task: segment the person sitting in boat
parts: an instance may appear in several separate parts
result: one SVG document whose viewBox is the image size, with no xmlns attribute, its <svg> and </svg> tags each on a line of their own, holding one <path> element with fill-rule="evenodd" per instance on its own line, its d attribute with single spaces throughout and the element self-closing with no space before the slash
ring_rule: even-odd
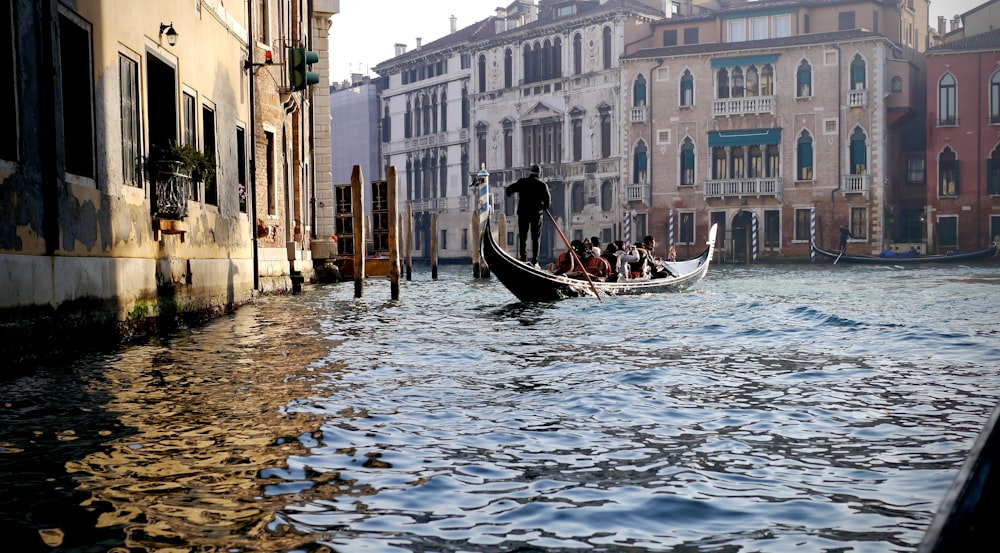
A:
<svg viewBox="0 0 1000 553">
<path fill-rule="evenodd" d="M 581 258 L 588 273 L 593 277 L 605 280 L 615 274 L 609 262 L 603 256 L 595 255 L 590 255 L 585 258 Z"/>
<path fill-rule="evenodd" d="M 637 249 L 634 245 L 630 245 L 626 246 L 621 240 L 616 242 L 618 249 L 618 262 L 617 267 L 619 276 L 619 280 L 624 280 L 631 277 L 631 264 L 639 261 L 639 257 Z"/>
<path fill-rule="evenodd" d="M 600 239 L 596 236 L 591 237 L 589 242 L 594 256 L 599 256 L 604 255 L 600 245 Z"/>
<path fill-rule="evenodd" d="M 579 252 L 583 251 L 583 243 L 579 240 L 573 240 L 570 244 L 572 251 L 568 250 L 559 255 L 555 264 L 552 270 L 553 274 L 559 275 L 564 274 L 567 276 L 575 276 L 580 274 L 585 269 L 575 261 L 579 256 Z M 577 256 L 573 256 L 573 252 L 577 252 Z"/>
</svg>

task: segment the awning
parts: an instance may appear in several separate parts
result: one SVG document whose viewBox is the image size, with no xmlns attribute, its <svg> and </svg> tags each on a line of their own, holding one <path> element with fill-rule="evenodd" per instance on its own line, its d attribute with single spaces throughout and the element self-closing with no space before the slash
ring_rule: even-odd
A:
<svg viewBox="0 0 1000 553">
<path fill-rule="evenodd" d="M 708 132 L 709 143 L 709 147 L 734 146 L 742 146 L 772 144 L 776 144 L 780 143 L 781 135 L 781 129 L 752 129 L 748 130 L 714 131 Z"/>
<path fill-rule="evenodd" d="M 755 65 L 774 64 L 777 60 L 780 54 L 769 54 L 765 55 L 747 56 L 715 59 L 711 60 L 711 66 L 714 70 L 716 68 Z"/>
</svg>

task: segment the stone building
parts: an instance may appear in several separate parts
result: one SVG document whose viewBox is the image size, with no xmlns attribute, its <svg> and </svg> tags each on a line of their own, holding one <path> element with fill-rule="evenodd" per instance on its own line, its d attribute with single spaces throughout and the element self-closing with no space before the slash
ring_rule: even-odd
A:
<svg viewBox="0 0 1000 553">
<path fill-rule="evenodd" d="M 642 40 L 653 22 L 662 18 L 665 3 L 628 0 L 618 2 L 562 1 L 542 1 L 537 4 L 517 1 L 490 18 L 490 34 L 471 44 L 472 78 L 470 86 L 472 158 L 477 168 L 485 163 L 497 203 L 509 218 L 515 211 L 515 199 L 504 196 L 505 187 L 526 174 L 530 164 L 539 164 L 553 197 L 550 211 L 570 239 L 598 236 L 604 244 L 622 234 L 623 201 L 620 132 L 623 128 L 622 93 L 619 58 L 626 52 L 627 46 Z M 542 257 L 553 257 L 554 252 L 566 248 L 550 226 L 545 225 L 542 240 Z M 516 234 L 516 218 L 510 217 L 503 243 L 512 248 Z"/>
<path fill-rule="evenodd" d="M 0 141 L 0 271 L 5 283 L 0 292 L 0 347 L 5 359 L 16 361 L 74 345 L 114 342 L 180 318 L 203 318 L 235 308 L 255 297 L 259 274 L 288 279 L 292 260 L 305 260 L 310 226 L 319 215 L 308 210 L 316 165 L 329 165 L 329 143 L 324 144 L 325 160 L 311 158 L 311 147 L 322 135 L 308 132 L 316 108 L 323 100 L 288 91 L 279 69 L 266 67 L 265 49 L 281 57 L 285 46 L 298 43 L 325 51 L 323 43 L 311 41 L 339 5 L 336 0 L 303 1 L 286 15 L 309 14 L 300 21 L 266 10 L 266 21 L 295 21 L 294 33 L 250 36 L 252 13 L 260 7 L 289 4 L 267 0 L 234 4 L 217 0 L 157 2 L 118 0 L 15 0 L 0 7 L 0 37 L 8 46 L 0 57 L 0 103 L 7 129 Z M 283 267 L 266 267 L 271 259 L 281 260 Z"/>
<path fill-rule="evenodd" d="M 1000 237 L 1000 25 L 978 34 L 967 33 L 964 38 L 950 41 L 927 52 L 927 92 L 926 210 L 925 229 L 928 246 L 937 253 L 984 248 Z"/>
<path fill-rule="evenodd" d="M 843 0 L 805 1 L 767 0 L 754 2 L 724 1 L 717 8 L 696 10 L 683 1 L 672 17 L 651 23 L 645 39 L 631 43 L 622 61 L 622 178 L 629 211 L 635 210 L 635 229 L 652 234 L 665 249 L 674 244 L 682 257 L 702 247 L 710 224 L 719 223 L 723 258 L 744 261 L 769 257 L 808 257 L 811 238 L 823 245 L 836 246 L 840 226 L 847 226 L 853 234 L 851 249 L 871 253 L 920 241 L 919 223 L 922 187 L 904 187 L 909 159 L 923 157 L 923 78 L 928 9 L 926 0 L 899 2 Z"/>
</svg>

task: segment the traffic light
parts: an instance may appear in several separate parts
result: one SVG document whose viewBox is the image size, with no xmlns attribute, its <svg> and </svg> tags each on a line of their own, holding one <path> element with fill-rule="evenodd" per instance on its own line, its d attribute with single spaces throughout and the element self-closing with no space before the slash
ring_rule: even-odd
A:
<svg viewBox="0 0 1000 553">
<path fill-rule="evenodd" d="M 288 70 L 289 82 L 292 90 L 304 90 L 309 86 L 319 83 L 319 73 L 307 70 L 310 64 L 318 62 L 319 57 L 317 51 L 310 51 L 303 48 L 288 48 L 287 55 Z"/>
</svg>

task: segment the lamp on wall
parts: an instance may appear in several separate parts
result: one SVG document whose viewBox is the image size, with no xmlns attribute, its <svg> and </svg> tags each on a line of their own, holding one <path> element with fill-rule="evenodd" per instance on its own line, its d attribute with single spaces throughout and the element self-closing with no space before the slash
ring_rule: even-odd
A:
<svg viewBox="0 0 1000 553">
<path fill-rule="evenodd" d="M 159 34 L 161 37 L 165 34 L 167 39 L 167 43 L 171 46 L 175 45 L 177 41 L 178 33 L 174 28 L 171 21 L 170 25 L 161 23 L 159 29 Z"/>
</svg>

